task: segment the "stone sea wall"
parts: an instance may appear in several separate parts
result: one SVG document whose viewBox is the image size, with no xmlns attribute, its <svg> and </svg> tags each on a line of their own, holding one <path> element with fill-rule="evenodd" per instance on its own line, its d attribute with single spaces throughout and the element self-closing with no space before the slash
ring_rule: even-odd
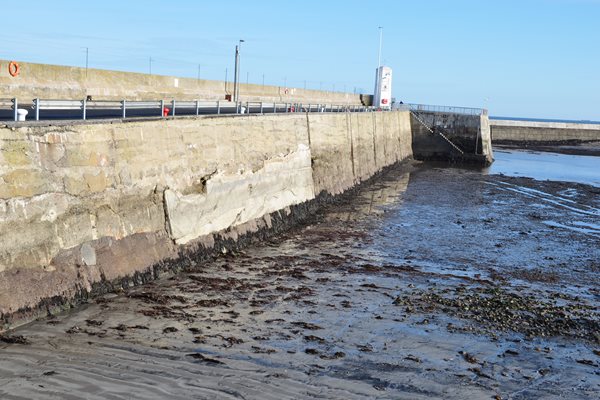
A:
<svg viewBox="0 0 600 400">
<path fill-rule="evenodd" d="M 22 104 L 29 104 L 33 98 L 50 99 L 83 99 L 90 95 L 96 100 L 172 100 L 225 100 L 225 95 L 233 93 L 233 82 L 229 82 L 117 71 L 42 64 L 20 62 L 20 74 L 15 77 L 10 76 L 8 70 L 9 61 L 0 59 L 0 92 L 3 98 L 17 97 Z M 280 86 L 240 83 L 240 101 L 247 101 L 321 103 L 335 104 L 361 105 L 359 94 L 314 90 Z"/>
<path fill-rule="evenodd" d="M 492 137 L 495 143 L 502 144 L 552 144 L 571 143 L 600 142 L 600 124 L 553 122 L 510 120 L 498 120 L 494 119 L 490 121 Z"/>
<path fill-rule="evenodd" d="M 469 115 L 458 113 L 420 111 L 411 115 L 413 150 L 415 158 L 421 160 L 448 160 L 486 165 L 493 162 L 493 152 L 489 118 L 487 113 Z"/>
<path fill-rule="evenodd" d="M 276 232 L 300 211 L 307 212 L 321 198 L 339 194 L 388 166 L 412 156 L 410 113 L 399 111 L 383 113 L 302 114 L 194 117 L 141 121 L 102 121 L 98 123 L 54 123 L 50 125 L 0 126 L 0 330 L 75 303 L 92 295 L 154 279 L 160 272 L 182 266 L 199 266 L 205 254 L 226 249 L 253 236 Z"/>
</svg>

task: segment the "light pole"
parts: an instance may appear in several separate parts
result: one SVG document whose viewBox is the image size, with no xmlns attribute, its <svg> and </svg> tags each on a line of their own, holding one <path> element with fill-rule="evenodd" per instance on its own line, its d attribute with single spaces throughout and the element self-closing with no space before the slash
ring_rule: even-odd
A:
<svg viewBox="0 0 600 400">
<path fill-rule="evenodd" d="M 85 49 L 86 53 L 86 64 L 85 62 L 86 78 L 88 75 L 89 57 L 89 47 L 85 47 L 82 49 Z"/>
<path fill-rule="evenodd" d="M 379 43 L 378 62 L 378 69 L 381 65 L 381 59 L 382 47 L 383 31 L 383 27 L 381 26 L 379 26 Z"/>
<path fill-rule="evenodd" d="M 152 57 L 149 57 L 149 74 L 152 75 L 152 64 L 153 60 Z"/>
<path fill-rule="evenodd" d="M 235 49 L 235 61 L 234 84 L 234 98 L 233 100 L 237 102 L 239 98 L 239 76 L 240 60 L 240 56 L 241 44 L 245 41 L 241 39 L 240 39 L 238 44 Z"/>
</svg>

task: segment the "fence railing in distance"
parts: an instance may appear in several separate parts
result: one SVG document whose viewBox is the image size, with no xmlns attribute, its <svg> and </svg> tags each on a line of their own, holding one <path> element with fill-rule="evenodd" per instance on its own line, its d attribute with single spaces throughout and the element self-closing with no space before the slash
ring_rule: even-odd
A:
<svg viewBox="0 0 600 400">
<path fill-rule="evenodd" d="M 455 114 L 474 115 L 478 115 L 487 114 L 487 110 L 480 108 L 476 108 L 453 106 L 428 105 L 422 104 L 416 104 L 409 103 L 405 104 L 395 104 L 393 109 L 398 110 L 406 110 L 416 112 L 430 112 Z"/>
</svg>

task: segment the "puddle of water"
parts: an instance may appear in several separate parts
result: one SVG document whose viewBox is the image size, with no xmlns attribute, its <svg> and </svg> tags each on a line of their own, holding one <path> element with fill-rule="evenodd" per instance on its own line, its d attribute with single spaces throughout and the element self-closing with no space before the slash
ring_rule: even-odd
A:
<svg viewBox="0 0 600 400">
<path fill-rule="evenodd" d="M 486 170 L 490 174 L 501 174 L 509 176 L 528 177 L 538 180 L 567 181 L 581 183 L 600 187 L 600 157 L 575 155 L 517 150 L 494 150 L 495 162 Z"/>
<path fill-rule="evenodd" d="M 600 237 L 600 225 L 588 223 L 586 223 L 579 221 L 574 221 L 569 224 L 562 224 L 555 221 L 550 220 L 546 221 L 543 221 L 543 223 L 551 227 L 567 229 L 577 232 L 583 233 L 585 234 L 589 234 Z"/>
<path fill-rule="evenodd" d="M 580 204 L 570 199 L 548 193 L 538 190 L 532 189 L 517 185 L 515 185 L 505 182 L 501 182 L 495 183 L 491 182 L 487 182 L 487 184 L 498 187 L 498 188 L 518 194 L 523 195 L 531 199 L 551 204 L 574 212 L 580 214 L 594 216 L 600 216 L 600 209 L 589 206 L 585 204 Z"/>
</svg>

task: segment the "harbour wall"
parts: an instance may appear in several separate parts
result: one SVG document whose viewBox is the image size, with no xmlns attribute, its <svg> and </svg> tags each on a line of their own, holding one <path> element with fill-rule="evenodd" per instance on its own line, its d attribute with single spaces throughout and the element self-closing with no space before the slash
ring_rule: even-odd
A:
<svg viewBox="0 0 600 400">
<path fill-rule="evenodd" d="M 492 138 L 495 144 L 557 144 L 580 143 L 600 141 L 600 124 L 569 123 L 551 122 L 528 121 L 512 120 L 500 120 L 492 119 L 490 122 Z"/>
<path fill-rule="evenodd" d="M 187 117 L 138 121 L 115 120 L 83 123 L 9 124 L 0 127 L 0 330 L 55 312 L 107 291 L 115 291 L 153 279 L 164 272 L 201 267 L 202 260 L 212 254 L 230 251 L 248 242 L 276 233 L 310 214 L 318 204 L 353 187 L 386 167 L 411 157 L 411 128 L 409 111 L 380 113 L 333 113 Z"/>
<path fill-rule="evenodd" d="M 464 162 L 485 165 L 493 162 L 492 143 L 489 118 L 487 113 L 475 114 L 467 114 L 444 112 L 419 111 L 411 113 L 411 118 L 413 145 L 412 145 L 414 157 L 420 160 L 436 160 Z"/>
<path fill-rule="evenodd" d="M 25 105 L 35 98 L 48 99 L 83 99 L 90 95 L 95 100 L 172 100 L 225 100 L 225 94 L 233 94 L 233 82 L 229 82 L 115 71 L 31 63 L 19 63 L 21 69 L 17 77 L 11 77 L 8 71 L 9 61 L 0 60 L 0 92 L 2 98 L 16 98 Z M 288 102 L 298 102 L 307 103 L 361 105 L 360 95 L 348 93 L 311 90 L 289 87 L 240 83 L 240 101 Z"/>
</svg>

